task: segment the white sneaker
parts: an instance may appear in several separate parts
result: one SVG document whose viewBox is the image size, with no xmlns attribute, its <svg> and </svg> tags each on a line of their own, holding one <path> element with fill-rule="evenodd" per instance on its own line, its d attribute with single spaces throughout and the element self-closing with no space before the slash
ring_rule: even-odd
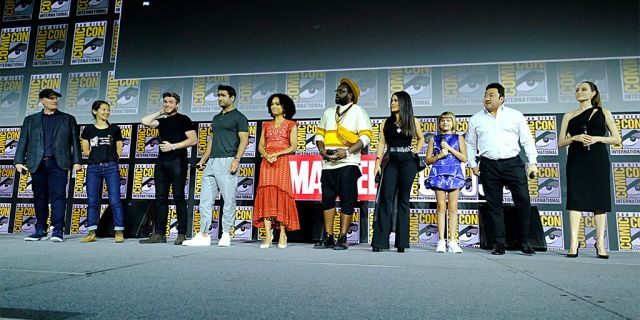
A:
<svg viewBox="0 0 640 320">
<path fill-rule="evenodd" d="M 210 246 L 211 244 L 211 239 L 209 235 L 204 235 L 200 232 L 198 232 L 192 239 L 183 241 L 182 245 L 185 246 Z"/>
<path fill-rule="evenodd" d="M 448 248 L 448 252 L 458 254 L 463 253 L 463 251 L 458 244 L 457 241 L 450 241 L 449 244 Z"/>
<path fill-rule="evenodd" d="M 445 253 L 446 251 L 447 246 L 446 245 L 446 240 L 439 240 L 437 245 L 436 252 L 441 253 Z"/>
<path fill-rule="evenodd" d="M 227 232 L 223 232 L 221 237 L 218 243 L 218 247 L 230 247 L 231 241 L 230 234 Z"/>
</svg>

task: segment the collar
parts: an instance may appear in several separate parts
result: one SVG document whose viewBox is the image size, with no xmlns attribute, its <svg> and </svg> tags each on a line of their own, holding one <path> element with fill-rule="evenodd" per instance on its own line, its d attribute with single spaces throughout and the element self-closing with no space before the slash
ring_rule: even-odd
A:
<svg viewBox="0 0 640 320">
<path fill-rule="evenodd" d="M 55 112 L 51 113 L 48 113 L 50 114 L 45 113 L 45 109 L 43 107 L 42 112 L 41 110 L 43 116 L 54 116 L 59 114 L 59 110 L 57 109 L 53 111 Z"/>
<path fill-rule="evenodd" d="M 499 106 L 497 110 L 496 114 L 499 112 L 503 111 L 505 107 L 505 105 L 503 104 Z M 491 115 L 491 114 L 487 109 L 487 108 L 483 106 L 483 112 L 484 110 L 483 114 L 487 115 Z"/>
</svg>

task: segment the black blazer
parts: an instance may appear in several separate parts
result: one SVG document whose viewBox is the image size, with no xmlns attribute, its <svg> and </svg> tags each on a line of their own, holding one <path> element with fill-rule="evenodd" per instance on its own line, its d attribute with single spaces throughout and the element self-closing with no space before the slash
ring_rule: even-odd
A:
<svg viewBox="0 0 640 320">
<path fill-rule="evenodd" d="M 80 148 L 78 126 L 75 117 L 69 114 L 59 111 L 58 118 L 53 133 L 54 156 L 59 167 L 65 170 L 70 170 L 73 164 L 81 164 L 81 150 Z M 24 119 L 17 148 L 15 155 L 14 164 L 24 164 L 33 174 L 37 170 L 44 155 L 44 133 L 42 125 L 42 118 L 43 111 L 28 116 Z"/>
</svg>

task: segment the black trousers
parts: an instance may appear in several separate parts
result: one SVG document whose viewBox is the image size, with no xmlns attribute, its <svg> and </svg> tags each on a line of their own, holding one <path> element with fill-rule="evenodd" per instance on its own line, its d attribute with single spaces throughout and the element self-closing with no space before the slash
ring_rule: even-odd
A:
<svg viewBox="0 0 640 320">
<path fill-rule="evenodd" d="M 378 202 L 374 220 L 372 246 L 383 249 L 389 249 L 389 236 L 395 222 L 395 247 L 400 248 L 409 248 L 409 201 L 412 185 L 418 170 L 417 163 L 410 153 L 391 153 L 389 163 L 384 171 L 380 187 L 378 193 Z M 397 207 L 397 217 L 394 222 L 394 199 Z"/>
<path fill-rule="evenodd" d="M 530 225 L 530 214 L 531 206 L 527 183 L 526 170 L 524 164 L 520 156 L 506 159 L 494 160 L 483 157 L 480 162 L 480 180 L 482 184 L 486 200 L 486 204 L 488 209 L 487 215 L 489 231 L 493 236 L 497 244 L 505 245 L 506 240 L 503 205 L 503 187 L 507 187 L 511 192 L 515 206 L 518 210 L 520 227 L 517 231 L 518 237 L 521 244 L 527 244 Z"/>
<path fill-rule="evenodd" d="M 179 234 L 185 235 L 187 230 L 187 208 L 184 191 L 187 177 L 187 159 L 178 158 L 171 160 L 159 160 L 156 162 L 154 174 L 157 208 L 155 220 L 154 233 L 162 235 L 166 235 L 169 209 L 168 207 L 169 203 L 168 194 L 169 196 L 170 184 L 172 187 L 173 198 L 176 206 L 176 211 L 178 224 L 177 229 Z"/>
</svg>

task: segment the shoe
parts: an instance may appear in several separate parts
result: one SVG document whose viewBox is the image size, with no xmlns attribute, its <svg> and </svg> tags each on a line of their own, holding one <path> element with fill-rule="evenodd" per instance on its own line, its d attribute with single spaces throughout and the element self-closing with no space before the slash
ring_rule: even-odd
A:
<svg viewBox="0 0 640 320">
<path fill-rule="evenodd" d="M 227 232 L 223 232 L 221 237 L 218 243 L 218 247 L 230 247 L 231 241 L 230 234 Z"/>
<path fill-rule="evenodd" d="M 382 249 L 374 246 L 372 248 L 372 252 L 382 252 Z"/>
<path fill-rule="evenodd" d="M 438 240 L 436 251 L 438 253 L 445 253 L 447 248 L 446 241 L 447 240 Z"/>
<path fill-rule="evenodd" d="M 504 255 L 505 253 L 505 248 L 503 244 L 495 244 L 494 247 L 493 251 L 490 253 L 493 255 Z"/>
<path fill-rule="evenodd" d="M 50 240 L 53 242 L 63 242 L 63 232 L 60 230 L 54 230 L 53 232 Z"/>
<path fill-rule="evenodd" d="M 166 237 L 163 235 L 155 234 L 154 232 L 148 239 L 144 239 L 139 241 L 140 244 L 147 244 L 162 243 L 166 243 Z"/>
<path fill-rule="evenodd" d="M 209 235 L 198 232 L 192 239 L 183 241 L 182 244 L 184 246 L 210 246 L 211 244 L 211 238 Z"/>
<path fill-rule="evenodd" d="M 174 242 L 174 245 L 182 245 L 183 243 L 186 239 L 186 235 L 182 234 L 178 234 L 178 235 Z"/>
<path fill-rule="evenodd" d="M 273 230 L 271 230 L 271 232 L 267 234 L 267 235 L 264 241 L 260 244 L 260 248 L 262 249 L 266 249 L 269 248 L 272 243 L 273 239 Z"/>
<path fill-rule="evenodd" d="M 597 242 L 596 241 L 595 246 L 597 257 L 597 258 L 602 259 L 609 259 L 609 255 L 608 254 L 606 255 L 601 255 L 599 251 L 597 246 Z"/>
<path fill-rule="evenodd" d="M 285 234 L 284 239 L 284 243 L 282 243 L 279 241 L 277 246 L 279 247 L 277 248 L 283 249 L 287 248 L 287 238 Z"/>
<path fill-rule="evenodd" d="M 347 237 L 346 234 L 341 234 L 336 242 L 334 247 L 332 248 L 335 250 L 344 250 L 348 249 L 347 241 Z"/>
<path fill-rule="evenodd" d="M 81 239 L 80 240 L 81 243 L 85 243 L 94 242 L 96 241 L 96 234 L 95 230 L 90 230 L 86 236 Z"/>
<path fill-rule="evenodd" d="M 460 246 L 459 246 L 457 241 L 449 241 L 448 252 L 456 254 L 460 254 L 464 252 L 463 251 Z"/>
<path fill-rule="evenodd" d="M 335 240 L 332 234 L 325 233 L 322 241 L 319 242 L 315 244 L 313 248 L 316 249 L 329 249 L 334 248 L 335 244 Z"/>
<path fill-rule="evenodd" d="M 126 240 L 124 240 L 124 235 L 122 230 L 116 230 L 114 239 L 115 243 L 122 243 Z"/>
<path fill-rule="evenodd" d="M 400 253 L 405 253 L 405 248 L 397 248 L 397 252 Z"/>
<path fill-rule="evenodd" d="M 579 251 L 581 244 L 582 243 L 578 242 L 578 246 L 577 247 L 576 252 L 575 254 L 567 253 L 566 257 L 571 258 L 577 258 L 579 254 Z"/>
<path fill-rule="evenodd" d="M 521 252 L 524 254 L 529 256 L 537 254 L 534 252 L 536 251 L 532 249 L 529 244 L 522 244 L 521 248 Z"/>
<path fill-rule="evenodd" d="M 43 230 L 36 230 L 36 231 L 23 239 L 26 241 L 38 241 L 42 239 L 44 237 L 46 237 L 46 235 Z"/>
</svg>

